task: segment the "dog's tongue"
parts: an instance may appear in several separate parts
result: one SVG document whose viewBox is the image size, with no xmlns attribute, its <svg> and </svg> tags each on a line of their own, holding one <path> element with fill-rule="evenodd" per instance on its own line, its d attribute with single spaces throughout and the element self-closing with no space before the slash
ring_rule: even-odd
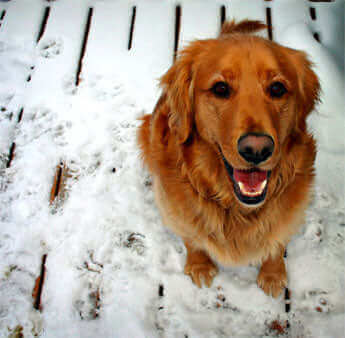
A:
<svg viewBox="0 0 345 338">
<path fill-rule="evenodd" d="M 250 190 L 255 191 L 267 178 L 267 172 L 265 171 L 256 170 L 252 171 L 240 170 L 234 169 L 233 176 L 236 181 L 236 182 L 240 182 L 245 185 L 248 190 Z"/>
</svg>

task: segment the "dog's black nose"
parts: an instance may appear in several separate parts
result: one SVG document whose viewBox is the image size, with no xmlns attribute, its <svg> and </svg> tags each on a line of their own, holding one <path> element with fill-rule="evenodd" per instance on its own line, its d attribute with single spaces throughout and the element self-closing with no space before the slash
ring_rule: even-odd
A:
<svg viewBox="0 0 345 338">
<path fill-rule="evenodd" d="M 274 148 L 274 143 L 272 137 L 264 134 L 252 133 L 247 134 L 243 135 L 239 138 L 238 143 L 238 151 L 241 156 L 248 162 L 256 165 L 268 159 L 273 154 Z"/>
</svg>

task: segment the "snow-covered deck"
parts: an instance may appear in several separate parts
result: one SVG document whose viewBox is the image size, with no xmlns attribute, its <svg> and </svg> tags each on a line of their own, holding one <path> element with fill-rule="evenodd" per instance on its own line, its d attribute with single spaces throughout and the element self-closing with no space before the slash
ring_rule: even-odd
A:
<svg viewBox="0 0 345 338">
<path fill-rule="evenodd" d="M 0 3 L 0 287 L 0 337 L 41 337 L 202 337 L 273 336 L 284 334 L 294 337 L 344 337 L 344 195 L 343 87 L 344 83 L 344 1 L 271 0 L 93 0 L 13 0 Z M 185 251 L 182 242 L 163 227 L 153 201 L 150 178 L 139 162 L 135 134 L 140 116 L 151 111 L 159 94 L 156 81 L 172 64 L 177 51 L 192 39 L 216 36 L 223 20 L 233 18 L 240 20 L 246 18 L 262 20 L 270 26 L 264 36 L 291 47 L 305 50 L 314 62 L 323 87 L 323 102 L 309 123 L 319 142 L 316 197 L 309 210 L 306 227 L 288 246 L 289 290 L 278 300 L 271 299 L 256 287 L 256 267 L 222 268 L 211 289 L 197 289 L 183 273 Z"/>
</svg>

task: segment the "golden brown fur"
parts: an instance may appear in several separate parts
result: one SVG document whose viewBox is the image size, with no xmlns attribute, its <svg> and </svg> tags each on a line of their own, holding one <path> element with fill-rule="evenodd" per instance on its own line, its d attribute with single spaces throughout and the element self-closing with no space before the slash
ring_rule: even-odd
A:
<svg viewBox="0 0 345 338">
<path fill-rule="evenodd" d="M 217 270 L 212 258 L 225 265 L 236 265 L 252 263 L 263 263 L 257 283 L 266 293 L 277 296 L 286 283 L 286 272 L 282 257 L 286 244 L 302 223 L 313 180 L 313 167 L 316 149 L 314 140 L 306 129 L 306 118 L 318 99 L 319 83 L 305 54 L 249 34 L 265 27 L 261 22 L 244 21 L 236 25 L 233 21 L 225 24 L 218 39 L 195 41 L 182 51 L 175 63 L 160 80 L 163 91 L 152 115 L 146 115 L 138 133 L 138 138 L 144 162 L 153 176 L 156 200 L 162 215 L 164 223 L 185 241 L 188 253 L 185 271 L 199 287 L 202 279 L 209 286 Z M 249 207 L 239 202 L 234 193 L 233 185 L 225 168 L 220 150 L 234 168 L 247 169 L 249 165 L 239 156 L 236 146 L 238 138 L 245 132 L 264 132 L 272 137 L 276 145 L 272 156 L 259 167 L 271 171 L 265 202 L 257 207 Z M 229 82 L 233 91 L 228 99 L 215 97 L 209 89 L 216 80 Z M 277 79 L 285 84 L 289 93 L 277 101 L 267 95 L 267 86 Z"/>
</svg>

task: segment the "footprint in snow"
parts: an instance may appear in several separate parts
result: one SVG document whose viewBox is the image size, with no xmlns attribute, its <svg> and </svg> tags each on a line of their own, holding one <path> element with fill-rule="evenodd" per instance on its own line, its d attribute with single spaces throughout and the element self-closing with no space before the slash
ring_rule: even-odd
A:
<svg viewBox="0 0 345 338">
<path fill-rule="evenodd" d="M 39 47 L 40 55 L 45 58 L 53 58 L 63 53 L 63 42 L 61 38 L 57 38 L 55 39 L 46 39 L 40 42 Z"/>
<path fill-rule="evenodd" d="M 33 141 L 42 137 L 47 134 L 51 135 L 52 138 L 55 144 L 59 146 L 64 146 L 67 144 L 66 133 L 67 129 L 71 128 L 71 121 L 57 121 L 57 114 L 49 109 L 42 107 L 38 107 L 27 113 L 23 122 L 23 126 L 20 130 L 20 135 L 21 142 L 25 144 Z"/>
<path fill-rule="evenodd" d="M 89 251 L 87 259 L 84 261 L 83 265 L 77 268 L 81 271 L 82 280 L 82 284 L 77 297 L 73 302 L 73 306 L 80 316 L 81 320 L 93 320 L 98 318 L 100 314 L 101 306 L 101 280 L 103 269 L 103 264 L 95 260 L 93 251 Z"/>
<path fill-rule="evenodd" d="M 329 298 L 328 293 L 329 292 L 322 290 L 317 289 L 313 290 L 310 290 L 305 292 L 304 297 L 304 304 L 309 310 L 313 310 L 317 312 L 323 312 L 327 313 L 333 311 L 334 307 Z"/>
<path fill-rule="evenodd" d="M 83 287 L 81 293 L 78 298 L 74 302 L 74 307 L 76 311 L 77 311 L 79 315 L 81 320 L 94 320 L 98 318 L 100 314 L 101 304 L 101 292 L 98 286 L 94 283 L 90 283 Z"/>
</svg>

